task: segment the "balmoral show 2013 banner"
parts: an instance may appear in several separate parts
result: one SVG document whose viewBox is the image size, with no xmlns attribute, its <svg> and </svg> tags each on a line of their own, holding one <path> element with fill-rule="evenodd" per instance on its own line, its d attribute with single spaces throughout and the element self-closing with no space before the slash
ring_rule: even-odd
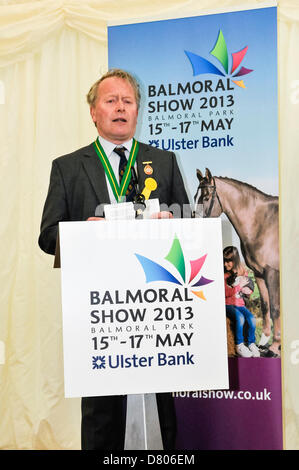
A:
<svg viewBox="0 0 299 470">
<path fill-rule="evenodd" d="M 174 393 L 178 420 L 177 449 L 283 449 L 281 388 L 279 270 L 279 220 L 278 203 L 279 189 L 278 156 L 277 69 L 277 8 L 275 3 L 251 9 L 210 13 L 198 16 L 153 20 L 137 23 L 108 25 L 109 67 L 123 68 L 134 74 L 141 86 L 142 100 L 137 138 L 159 148 L 172 151 L 176 154 L 196 216 L 222 218 L 226 302 L 227 346 L 229 365 L 229 389 L 183 391 Z M 209 353 L 213 355 L 213 346 L 207 345 Z"/>
</svg>

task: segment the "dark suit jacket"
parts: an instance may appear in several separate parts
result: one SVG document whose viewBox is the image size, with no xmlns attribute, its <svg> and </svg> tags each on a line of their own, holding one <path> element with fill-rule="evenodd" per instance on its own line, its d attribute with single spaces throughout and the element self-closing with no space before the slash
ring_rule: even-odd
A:
<svg viewBox="0 0 299 470">
<path fill-rule="evenodd" d="M 93 143 L 70 154 L 58 158 L 53 160 L 48 193 L 43 212 L 39 242 L 40 248 L 47 253 L 51 254 L 55 253 L 58 225 L 59 221 L 83 221 L 90 217 L 95 216 L 95 210 L 98 204 L 110 204 L 104 169 L 94 149 Z M 174 154 L 140 143 L 136 163 L 137 161 L 138 184 L 141 191 L 144 187 L 144 182 L 147 176 L 144 172 L 144 161 L 152 161 L 151 166 L 154 170 L 152 176 L 157 182 L 157 189 L 151 193 L 150 198 L 158 198 L 161 204 L 177 204 L 181 206 L 189 204 L 183 181 Z"/>
</svg>

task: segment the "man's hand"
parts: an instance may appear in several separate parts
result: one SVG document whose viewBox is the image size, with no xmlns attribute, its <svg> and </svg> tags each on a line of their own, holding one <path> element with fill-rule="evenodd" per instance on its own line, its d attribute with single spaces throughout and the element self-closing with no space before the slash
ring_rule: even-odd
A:
<svg viewBox="0 0 299 470">
<path fill-rule="evenodd" d="M 150 218 L 155 219 L 171 219 L 173 218 L 173 214 L 171 212 L 165 211 L 161 211 L 163 212 L 160 212 L 152 214 Z"/>
<path fill-rule="evenodd" d="M 101 217 L 90 217 L 86 220 L 89 221 L 94 221 L 105 220 L 105 218 Z"/>
</svg>

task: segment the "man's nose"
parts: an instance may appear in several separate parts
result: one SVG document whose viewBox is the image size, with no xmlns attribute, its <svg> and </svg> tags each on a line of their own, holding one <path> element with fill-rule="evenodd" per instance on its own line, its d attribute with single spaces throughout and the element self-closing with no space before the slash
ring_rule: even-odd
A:
<svg viewBox="0 0 299 470">
<path fill-rule="evenodd" d="M 124 111 L 125 107 L 125 104 L 124 103 L 120 98 L 117 102 L 117 111 Z"/>
</svg>

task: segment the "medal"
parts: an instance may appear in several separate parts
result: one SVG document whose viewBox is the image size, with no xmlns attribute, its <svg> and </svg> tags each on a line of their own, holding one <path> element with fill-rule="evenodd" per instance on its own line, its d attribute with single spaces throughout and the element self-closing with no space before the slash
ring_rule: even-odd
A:
<svg viewBox="0 0 299 470">
<path fill-rule="evenodd" d="M 153 172 L 153 168 L 149 165 L 153 162 L 150 161 L 148 162 L 143 162 L 144 166 L 145 164 L 144 169 L 144 173 L 147 175 L 151 175 Z"/>
</svg>

